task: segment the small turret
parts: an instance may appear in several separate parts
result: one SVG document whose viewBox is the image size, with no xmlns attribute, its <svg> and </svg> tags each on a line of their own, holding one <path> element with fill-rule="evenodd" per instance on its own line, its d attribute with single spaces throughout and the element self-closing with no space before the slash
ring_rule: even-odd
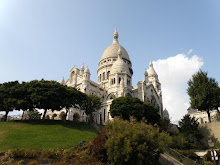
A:
<svg viewBox="0 0 220 165">
<path fill-rule="evenodd" d="M 144 74 L 145 78 L 144 79 L 146 84 L 149 82 L 148 77 L 148 71 L 146 69 Z"/>
<path fill-rule="evenodd" d="M 65 85 L 65 82 L 64 77 L 63 77 L 60 83 L 60 84 Z"/>
<path fill-rule="evenodd" d="M 90 80 L 90 72 L 88 66 L 84 71 L 84 79 L 86 80 Z"/>
<path fill-rule="evenodd" d="M 71 74 L 76 74 L 77 68 L 76 69 L 75 64 L 72 69 L 70 71 Z"/>
<path fill-rule="evenodd" d="M 80 74 L 83 75 L 84 73 L 84 69 L 85 71 L 84 65 L 82 65 L 80 70 Z"/>
</svg>

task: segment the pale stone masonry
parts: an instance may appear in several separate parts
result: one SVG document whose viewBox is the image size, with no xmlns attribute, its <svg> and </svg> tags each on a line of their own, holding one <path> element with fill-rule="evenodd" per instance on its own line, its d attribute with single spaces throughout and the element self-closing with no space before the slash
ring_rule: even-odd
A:
<svg viewBox="0 0 220 165">
<path fill-rule="evenodd" d="M 82 92 L 88 94 L 93 94 L 99 96 L 101 99 L 101 109 L 95 113 L 95 122 L 99 124 L 105 124 L 107 120 L 112 119 L 109 111 L 110 109 L 110 105 L 113 99 L 122 96 L 129 96 L 136 97 L 145 102 L 150 102 L 158 107 L 160 116 L 163 112 L 162 98 L 161 85 L 159 81 L 158 76 L 154 69 L 152 61 L 149 65 L 149 69 L 145 71 L 143 76 L 143 80 L 138 82 L 136 87 L 132 87 L 132 78 L 133 72 L 132 67 L 132 63 L 127 52 L 125 48 L 119 44 L 118 37 L 119 35 L 116 29 L 113 35 L 113 43 L 105 49 L 98 64 L 97 74 L 98 82 L 95 82 L 90 79 L 90 71 L 88 67 L 86 68 L 83 66 L 79 69 L 74 66 L 70 71 L 69 77 L 66 82 L 63 77 L 60 83 L 68 86 L 76 88 Z M 83 111 L 72 108 L 68 115 L 68 120 L 75 120 L 74 115 L 78 114 L 76 119 L 80 121 L 85 120 L 85 115 Z M 84 115 L 84 117 L 82 120 L 82 115 Z M 146 60 L 144 59 L 138 59 L 141 60 Z"/>
</svg>

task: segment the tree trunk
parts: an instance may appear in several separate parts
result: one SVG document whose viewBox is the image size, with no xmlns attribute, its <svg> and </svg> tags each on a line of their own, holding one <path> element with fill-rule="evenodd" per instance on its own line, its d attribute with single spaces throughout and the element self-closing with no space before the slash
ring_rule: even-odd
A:
<svg viewBox="0 0 220 165">
<path fill-rule="evenodd" d="M 65 122 L 67 119 L 67 115 L 69 111 L 70 110 L 66 108 L 65 118 Z"/>
<path fill-rule="evenodd" d="M 209 122 L 210 123 L 211 123 L 211 119 L 210 112 L 208 109 L 207 111 Z"/>
<path fill-rule="evenodd" d="M 43 115 L 43 118 L 41 119 L 45 119 L 46 114 L 47 110 L 46 108 Z"/>
<path fill-rule="evenodd" d="M 9 111 L 7 111 L 5 112 L 4 121 L 7 121 L 7 119 Z"/>
<path fill-rule="evenodd" d="M 24 110 L 22 114 L 21 120 L 23 120 L 24 116 Z"/>
</svg>

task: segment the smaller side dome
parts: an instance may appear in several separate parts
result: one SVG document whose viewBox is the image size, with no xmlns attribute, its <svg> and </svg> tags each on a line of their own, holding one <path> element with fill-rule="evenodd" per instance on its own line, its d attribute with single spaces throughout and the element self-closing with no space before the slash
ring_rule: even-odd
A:
<svg viewBox="0 0 220 165">
<path fill-rule="evenodd" d="M 149 71 L 145 70 L 144 75 L 147 76 L 148 76 L 148 72 Z"/>
<path fill-rule="evenodd" d="M 85 73 L 89 73 L 90 75 L 90 71 L 88 67 L 87 67 L 84 72 Z"/>
<path fill-rule="evenodd" d="M 131 73 L 129 71 L 129 69 L 126 63 L 123 61 L 122 56 L 121 48 L 119 46 L 118 53 L 118 58 L 114 63 L 111 68 L 111 72 L 112 74 L 117 73 L 126 72 L 127 74 Z"/>
</svg>

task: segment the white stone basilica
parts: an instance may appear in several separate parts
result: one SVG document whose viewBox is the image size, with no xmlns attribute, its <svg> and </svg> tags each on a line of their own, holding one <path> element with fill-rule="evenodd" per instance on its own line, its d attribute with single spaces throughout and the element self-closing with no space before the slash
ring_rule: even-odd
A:
<svg viewBox="0 0 220 165">
<path fill-rule="evenodd" d="M 61 81 L 61 84 L 76 88 L 82 92 L 88 94 L 93 94 L 99 96 L 101 99 L 101 109 L 95 113 L 95 122 L 99 124 L 104 124 L 108 119 L 112 119 L 109 112 L 111 103 L 113 99 L 122 96 L 130 96 L 139 98 L 141 101 L 150 102 L 158 107 L 160 116 L 162 116 L 163 110 L 162 100 L 161 85 L 159 81 L 158 76 L 153 67 L 153 63 L 150 61 L 149 69 L 144 72 L 144 78 L 141 82 L 140 80 L 135 88 L 132 85 L 132 74 L 133 76 L 132 64 L 128 54 L 124 47 L 121 46 L 118 41 L 118 33 L 116 29 L 113 36 L 113 43 L 105 49 L 99 62 L 97 72 L 98 80 L 98 84 L 90 79 L 90 72 L 88 67 L 85 69 L 83 65 L 80 70 L 74 66 L 70 71 L 69 77 L 67 81 L 64 80 L 64 77 Z M 72 108 L 67 116 L 69 120 L 74 120 L 85 121 L 86 119 L 85 112 Z"/>
</svg>

